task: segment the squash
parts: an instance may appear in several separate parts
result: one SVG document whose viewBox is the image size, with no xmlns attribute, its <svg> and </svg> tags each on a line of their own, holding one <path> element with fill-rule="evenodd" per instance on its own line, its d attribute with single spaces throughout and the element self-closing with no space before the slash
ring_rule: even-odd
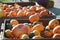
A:
<svg viewBox="0 0 60 40">
<path fill-rule="evenodd" d="M 37 36 L 33 36 L 32 39 L 39 39 L 43 37 Z"/>
<path fill-rule="evenodd" d="M 56 33 L 57 34 L 54 34 L 52 38 L 60 38 L 60 34 Z"/>
<path fill-rule="evenodd" d="M 29 16 L 29 21 L 32 23 L 36 21 L 39 21 L 39 16 L 36 14 L 32 14 L 34 15 Z"/>
<path fill-rule="evenodd" d="M 15 38 L 20 38 L 18 37 L 22 34 L 29 34 L 31 29 L 30 28 L 29 26 L 23 24 L 20 24 L 16 25 L 16 26 L 12 28 L 12 32 Z"/>
<path fill-rule="evenodd" d="M 53 34 L 49 31 L 43 31 L 45 32 L 41 32 L 41 36 L 45 38 L 49 38 L 52 37 Z"/>
<path fill-rule="evenodd" d="M 37 24 L 31 28 L 33 29 L 31 30 L 38 30 L 40 32 L 44 31 L 44 27 L 45 28 L 42 24 Z"/>
<path fill-rule="evenodd" d="M 53 30 L 54 35 L 56 33 L 60 33 L 60 25 L 56 26 Z"/>
<path fill-rule="evenodd" d="M 58 24 L 59 26 L 59 21 L 56 19 L 51 19 L 53 20 L 49 21 L 48 25 L 50 29 L 54 29 Z"/>
<path fill-rule="evenodd" d="M 12 19 L 11 18 L 10 23 L 12 26 L 13 27 L 17 25 L 18 24 L 20 23 L 15 19 Z"/>
<path fill-rule="evenodd" d="M 40 12 L 40 16 L 48 16 L 49 15 L 49 11 L 45 9 L 46 10 L 44 10 Z"/>
<path fill-rule="evenodd" d="M 29 36 L 26 34 L 22 34 L 20 38 L 21 39 L 29 39 Z"/>
</svg>

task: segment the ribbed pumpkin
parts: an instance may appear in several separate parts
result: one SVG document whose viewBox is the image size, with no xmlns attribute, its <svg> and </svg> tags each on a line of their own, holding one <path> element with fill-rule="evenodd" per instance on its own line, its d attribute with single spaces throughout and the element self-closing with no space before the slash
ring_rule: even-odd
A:
<svg viewBox="0 0 60 40">
<path fill-rule="evenodd" d="M 39 21 L 39 16 L 36 14 L 29 16 L 29 21 L 32 23 L 36 21 Z"/>
</svg>

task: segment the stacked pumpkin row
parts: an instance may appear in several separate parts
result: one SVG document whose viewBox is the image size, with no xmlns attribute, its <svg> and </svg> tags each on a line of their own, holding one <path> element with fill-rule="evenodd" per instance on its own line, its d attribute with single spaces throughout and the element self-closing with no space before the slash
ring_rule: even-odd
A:
<svg viewBox="0 0 60 40">
<path fill-rule="evenodd" d="M 5 33 L 5 37 L 12 38 L 26 39 L 31 39 L 29 38 L 34 39 L 48 38 L 60 38 L 60 28 L 59 21 L 57 19 L 53 19 L 49 21 L 48 25 L 46 25 L 46 28 L 43 24 L 43 22 L 39 22 L 39 16 L 36 14 L 29 16 L 29 19 L 30 23 L 21 23 L 17 20 L 15 19 L 11 19 L 9 24 L 8 22 L 5 27 L 6 28 Z"/>
<path fill-rule="evenodd" d="M 48 13 L 50 12 L 45 8 L 40 5 L 29 6 L 25 7 L 26 6 L 22 7 L 21 6 L 17 4 L 11 5 L 4 4 L 0 4 L 0 18 L 3 17 L 18 17 L 25 16 L 23 17 L 28 16 L 35 14 L 37 14 L 41 17 L 42 16 L 47 16 L 51 14 L 52 13 Z"/>
</svg>

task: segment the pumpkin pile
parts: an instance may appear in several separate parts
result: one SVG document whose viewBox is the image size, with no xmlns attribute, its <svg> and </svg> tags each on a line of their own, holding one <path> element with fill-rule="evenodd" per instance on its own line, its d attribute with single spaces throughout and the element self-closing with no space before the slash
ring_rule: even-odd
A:
<svg viewBox="0 0 60 40">
<path fill-rule="evenodd" d="M 37 14 L 41 17 L 42 16 L 46 16 L 50 15 L 48 10 L 42 6 L 40 5 L 28 6 L 24 7 L 26 6 L 22 7 L 19 5 L 15 3 L 12 7 L 12 5 L 2 4 L 0 5 L 1 7 L 0 6 L 1 11 L 0 9 L 0 16 L 1 14 L 0 18 L 5 17 L 18 17 L 25 16 L 23 17 L 28 16 L 35 14 Z"/>
<path fill-rule="evenodd" d="M 48 25 L 46 25 L 46 27 L 42 24 L 44 23 L 39 21 L 39 16 L 36 14 L 29 16 L 29 19 L 30 23 L 21 23 L 17 20 L 16 19 L 12 19 L 9 21 L 11 22 L 6 24 L 5 37 L 9 38 L 13 38 L 26 39 L 35 39 L 48 38 L 60 38 L 60 28 L 59 21 L 57 19 L 53 19 L 49 21 Z M 35 19 L 35 20 L 34 21 L 34 19 Z"/>
</svg>

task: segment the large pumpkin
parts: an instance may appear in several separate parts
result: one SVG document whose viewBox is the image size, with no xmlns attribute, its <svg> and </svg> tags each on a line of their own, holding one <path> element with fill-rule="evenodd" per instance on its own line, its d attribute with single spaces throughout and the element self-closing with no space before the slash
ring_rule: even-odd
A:
<svg viewBox="0 0 60 40">
<path fill-rule="evenodd" d="M 17 38 L 22 34 L 29 34 L 30 32 L 30 27 L 26 25 L 22 24 L 20 24 L 16 25 L 16 26 L 12 28 L 12 32 L 15 37 Z"/>
</svg>

